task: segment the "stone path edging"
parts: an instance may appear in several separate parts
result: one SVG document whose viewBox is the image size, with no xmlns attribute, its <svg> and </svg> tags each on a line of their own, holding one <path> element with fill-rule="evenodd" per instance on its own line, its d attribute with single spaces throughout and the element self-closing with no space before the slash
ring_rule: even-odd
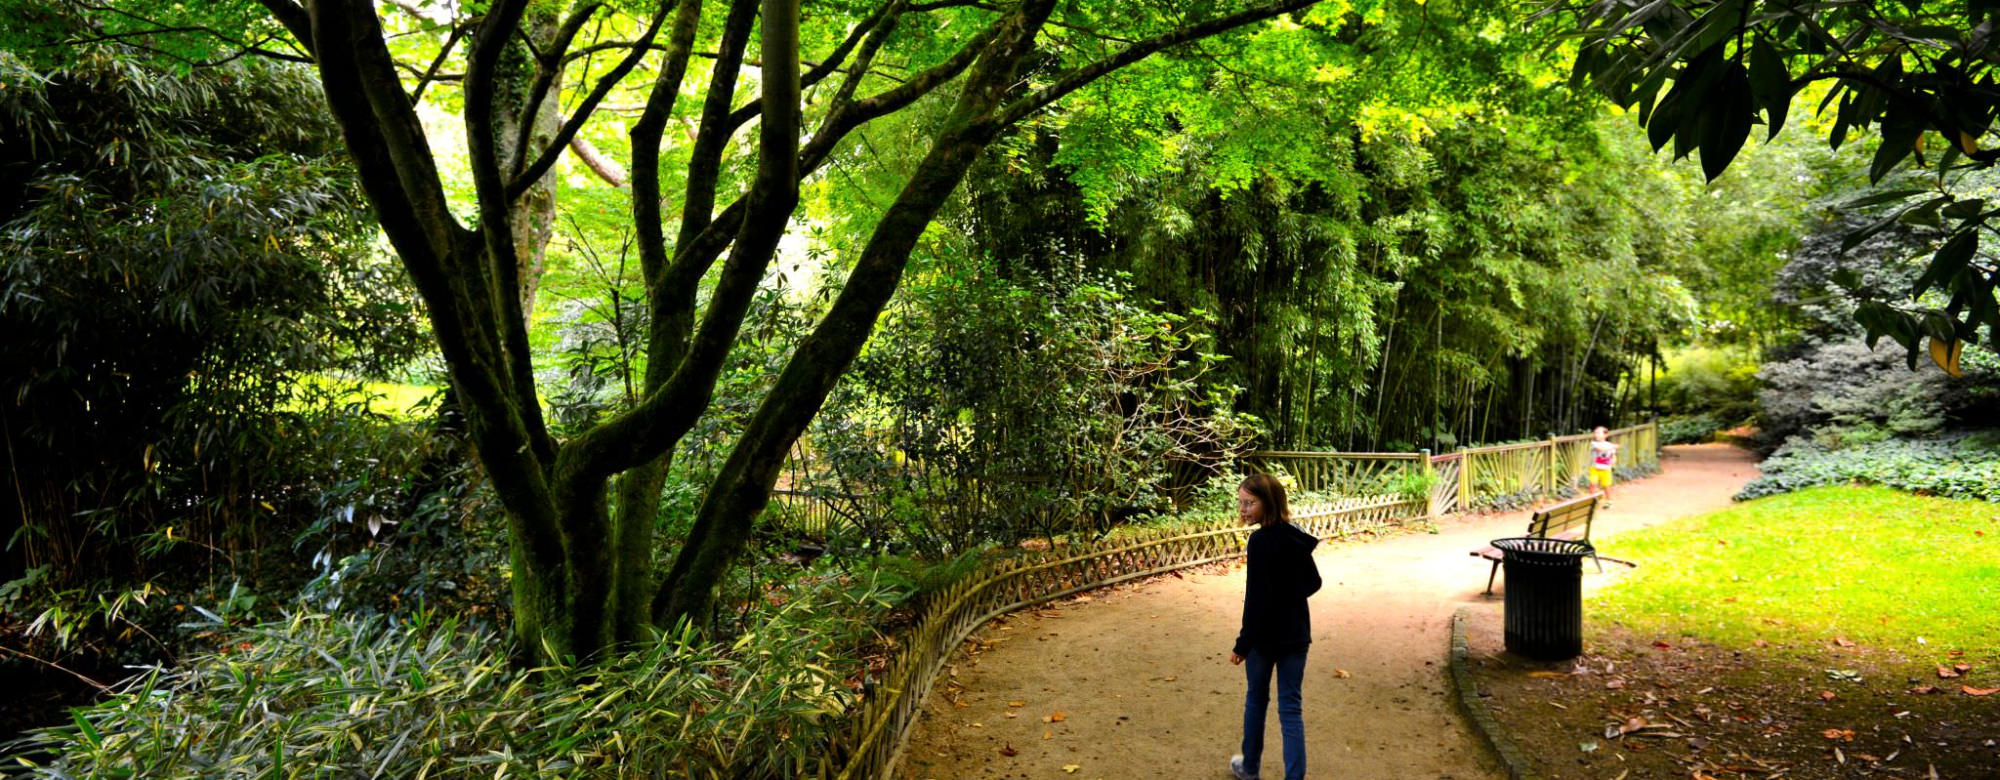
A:
<svg viewBox="0 0 2000 780">
<path fill-rule="evenodd" d="M 1471 729 L 1481 737 L 1481 742 L 1491 749 L 1511 780 L 1540 780 L 1518 747 L 1493 716 L 1490 709 L 1479 695 L 1470 670 L 1469 653 L 1466 637 L 1466 626 L 1469 607 L 1460 607 L 1453 616 L 1449 652 L 1449 678 L 1457 694 L 1457 700 Z"/>
</svg>

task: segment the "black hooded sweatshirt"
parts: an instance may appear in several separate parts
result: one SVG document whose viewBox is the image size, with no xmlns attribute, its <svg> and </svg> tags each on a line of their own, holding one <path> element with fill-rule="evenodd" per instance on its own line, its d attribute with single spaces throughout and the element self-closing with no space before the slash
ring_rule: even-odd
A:
<svg viewBox="0 0 2000 780">
<path fill-rule="evenodd" d="M 1253 647 L 1268 656 L 1282 655 L 1305 649 L 1312 640 L 1307 597 L 1318 591 L 1323 584 L 1311 554 L 1319 539 L 1287 522 L 1270 522 L 1250 534 L 1247 546 L 1248 571 L 1241 629 L 1232 652 L 1245 657 Z"/>
</svg>

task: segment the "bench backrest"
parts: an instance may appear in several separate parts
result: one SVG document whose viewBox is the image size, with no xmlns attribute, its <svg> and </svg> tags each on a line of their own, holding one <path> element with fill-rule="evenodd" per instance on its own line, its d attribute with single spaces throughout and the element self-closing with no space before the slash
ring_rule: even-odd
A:
<svg viewBox="0 0 2000 780">
<path fill-rule="evenodd" d="M 1590 528 L 1599 494 L 1594 492 L 1550 506 L 1533 514 L 1526 535 L 1537 538 L 1563 537 L 1584 541 L 1589 541 Z"/>
</svg>

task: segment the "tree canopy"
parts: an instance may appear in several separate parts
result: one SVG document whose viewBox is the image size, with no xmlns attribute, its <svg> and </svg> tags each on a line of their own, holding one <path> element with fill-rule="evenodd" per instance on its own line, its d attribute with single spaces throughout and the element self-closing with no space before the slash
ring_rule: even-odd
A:
<svg viewBox="0 0 2000 780">
<path fill-rule="evenodd" d="M 1995 89 L 1992 26 L 2000 15 L 2000 2 L 1729 0 L 1675 2 L 1608 1 L 1591 3 L 1555 3 L 1545 11 L 1568 19 L 1579 40 L 1572 81 L 1594 85 L 1620 105 L 1632 108 L 1656 150 L 1672 143 L 1676 158 L 1698 152 L 1708 177 L 1718 176 L 1735 159 L 1756 124 L 1771 138 L 1783 130 L 1797 96 L 1815 98 L 1832 146 L 1839 147 L 1863 130 L 1880 136 L 1867 169 L 1870 180 L 1880 181 L 1909 160 L 1932 171 L 1924 180 L 1871 195 L 1862 205 L 1903 202 L 1887 215 L 1849 235 L 1849 248 L 1900 221 L 1931 226 L 1954 223 L 1923 274 L 1903 290 L 1869 286 L 1852 274 L 1834 280 L 1865 302 L 1854 314 L 1872 342 L 1886 335 L 1906 348 L 1912 368 L 1926 340 L 1936 361 L 1955 374 L 1963 343 L 1975 343 L 1982 325 L 1989 341 L 2000 337 L 1994 254 L 1979 247 L 1996 216 L 1981 188 L 1965 186 L 1964 177 L 2000 161 L 1991 141 L 2000 91 Z"/>
</svg>

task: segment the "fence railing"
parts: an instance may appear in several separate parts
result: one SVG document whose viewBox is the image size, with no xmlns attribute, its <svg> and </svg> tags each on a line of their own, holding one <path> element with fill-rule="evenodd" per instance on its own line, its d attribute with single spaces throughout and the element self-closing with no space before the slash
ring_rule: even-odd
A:
<svg viewBox="0 0 2000 780">
<path fill-rule="evenodd" d="M 836 755 L 822 765 L 821 776 L 852 780 L 889 777 L 911 728 L 944 664 L 971 633 L 991 619 L 1014 610 L 1115 583 L 1241 556 L 1250 528 L 1225 519 L 1196 528 L 1159 531 L 1052 550 L 1036 559 L 996 561 L 982 566 L 933 598 L 909 635 L 899 638 L 900 652 L 862 704 L 859 716 L 850 720 L 851 730 L 835 737 Z M 1428 508 L 1425 501 L 1388 497 L 1300 507 L 1293 515 L 1294 525 L 1323 538 L 1341 537 L 1425 516 Z"/>
<path fill-rule="evenodd" d="M 1295 490 L 1363 494 L 1429 492 L 1431 515 L 1442 515 L 1553 494 L 1579 483 L 1587 469 L 1591 434 L 1585 433 L 1511 444 L 1459 449 L 1448 453 L 1251 452 L 1241 459 L 1244 472 L 1288 475 Z M 1607 432 L 1609 440 L 1620 446 L 1618 464 L 1622 469 L 1657 466 L 1659 454 L 1656 424 L 1648 423 Z"/>
</svg>

